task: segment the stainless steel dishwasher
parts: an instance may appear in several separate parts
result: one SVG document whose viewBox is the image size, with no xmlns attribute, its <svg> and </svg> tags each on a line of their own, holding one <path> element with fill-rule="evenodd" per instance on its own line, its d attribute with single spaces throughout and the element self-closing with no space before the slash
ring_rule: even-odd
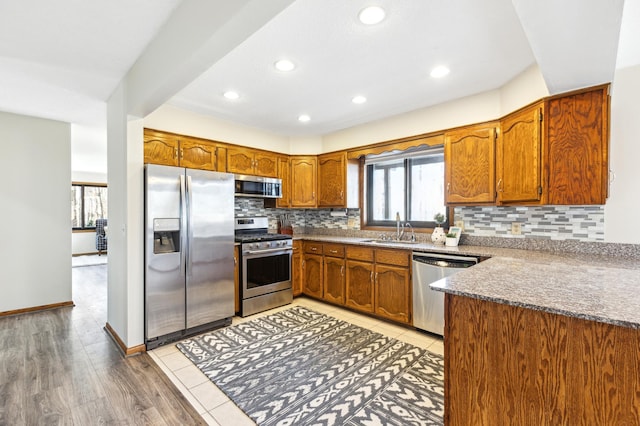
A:
<svg viewBox="0 0 640 426">
<path fill-rule="evenodd" d="M 458 272 L 462 269 L 470 267 L 478 263 L 478 258 L 469 256 L 448 255 L 433 253 L 412 252 L 413 274 L 413 311 L 414 327 L 442 336 L 444 332 L 444 293 L 430 289 L 429 284 Z"/>
</svg>

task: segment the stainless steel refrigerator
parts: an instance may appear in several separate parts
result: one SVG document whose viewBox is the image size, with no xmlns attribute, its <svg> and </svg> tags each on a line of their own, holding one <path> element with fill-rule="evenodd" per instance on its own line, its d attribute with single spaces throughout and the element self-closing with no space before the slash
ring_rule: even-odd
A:
<svg viewBox="0 0 640 426">
<path fill-rule="evenodd" d="M 150 164 L 145 166 L 145 342 L 148 349 L 194 334 L 229 324 L 234 313 L 234 178 L 233 174 L 213 172 Z"/>
</svg>

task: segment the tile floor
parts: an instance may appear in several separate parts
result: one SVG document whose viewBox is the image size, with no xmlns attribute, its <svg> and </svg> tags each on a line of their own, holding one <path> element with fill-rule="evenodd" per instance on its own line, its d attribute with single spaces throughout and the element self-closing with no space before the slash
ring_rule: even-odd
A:
<svg viewBox="0 0 640 426">
<path fill-rule="evenodd" d="M 167 345 L 148 352 L 151 357 L 165 373 L 209 425 L 239 426 L 244 425 L 254 425 L 253 421 L 247 416 L 221 391 L 189 360 L 173 345 Z M 443 354 L 444 349 L 442 339 L 410 329 L 398 326 L 347 310 L 303 297 L 294 299 L 293 305 L 304 306 L 314 310 L 371 330 L 419 347 L 425 348 L 434 353 Z M 233 325 L 288 308 L 292 305 L 288 305 L 245 318 L 233 317 Z"/>
</svg>

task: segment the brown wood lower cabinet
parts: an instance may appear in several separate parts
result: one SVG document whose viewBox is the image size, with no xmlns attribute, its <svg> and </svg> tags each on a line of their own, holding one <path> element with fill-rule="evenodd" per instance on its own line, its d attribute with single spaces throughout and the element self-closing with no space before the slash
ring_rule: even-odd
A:
<svg viewBox="0 0 640 426">
<path fill-rule="evenodd" d="M 235 244 L 234 249 L 234 289 L 235 311 L 236 313 L 240 312 L 240 281 L 239 272 L 240 264 L 239 266 L 240 254 L 240 246 Z"/>
<path fill-rule="evenodd" d="M 445 298 L 445 425 L 640 425 L 640 330 L 633 329 L 529 309 L 447 294 Z"/>
<path fill-rule="evenodd" d="M 345 262 L 344 257 L 345 249 L 343 244 L 325 243 L 323 246 L 324 261 L 323 276 L 323 297 L 326 301 L 337 304 L 343 305 L 345 300 Z"/>
<path fill-rule="evenodd" d="M 303 258 L 302 253 L 303 249 L 303 245 L 301 240 L 294 240 L 293 243 L 292 264 L 291 265 L 292 270 L 291 274 L 292 282 L 292 289 L 294 297 L 298 296 L 302 294 L 302 260 Z"/>
<path fill-rule="evenodd" d="M 304 278 L 303 293 L 316 298 L 321 298 L 329 302 L 355 309 L 362 312 L 371 313 L 383 318 L 410 325 L 412 321 L 412 296 L 411 287 L 410 250 L 376 249 L 369 247 L 307 241 L 305 245 L 304 264 Z"/>
<path fill-rule="evenodd" d="M 321 298 L 323 297 L 323 281 L 322 283 L 323 266 L 322 245 L 321 243 L 305 242 L 303 246 L 304 247 L 303 268 L 303 293 L 312 297 Z"/>
<path fill-rule="evenodd" d="M 345 305 L 361 311 L 370 313 L 374 311 L 373 301 L 374 299 L 374 267 L 373 263 L 348 259 L 346 263 L 346 292 Z"/>
<path fill-rule="evenodd" d="M 412 295 L 410 261 L 411 257 L 411 252 L 403 250 L 376 249 L 375 254 L 376 265 L 375 263 L 374 312 L 378 315 L 399 322 L 410 324 L 412 320 L 411 316 L 412 308 Z"/>
</svg>

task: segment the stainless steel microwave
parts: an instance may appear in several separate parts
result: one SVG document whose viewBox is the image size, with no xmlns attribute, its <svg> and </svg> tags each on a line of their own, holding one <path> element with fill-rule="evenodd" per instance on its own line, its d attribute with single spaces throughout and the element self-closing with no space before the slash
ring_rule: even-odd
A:
<svg viewBox="0 0 640 426">
<path fill-rule="evenodd" d="M 282 198 L 282 183 L 281 179 L 247 175 L 243 175 L 235 174 L 235 196 L 240 197 L 271 198 Z"/>
</svg>

